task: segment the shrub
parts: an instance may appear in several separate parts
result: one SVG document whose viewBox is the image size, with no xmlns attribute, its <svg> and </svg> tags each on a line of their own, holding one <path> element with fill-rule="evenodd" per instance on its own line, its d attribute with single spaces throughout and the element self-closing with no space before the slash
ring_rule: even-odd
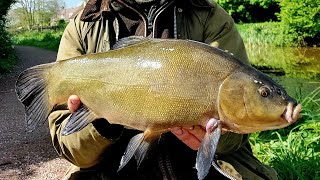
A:
<svg viewBox="0 0 320 180">
<path fill-rule="evenodd" d="M 12 44 L 11 38 L 6 30 L 5 25 L 5 21 L 0 19 L 0 43 L 1 41 L 0 50 L 0 74 L 8 71 L 13 67 L 15 61 L 14 50 Z"/>
<path fill-rule="evenodd" d="M 308 44 L 314 44 L 320 41 L 320 9 L 319 0 L 280 0 L 281 12 L 277 15 L 280 17 L 284 31 L 284 33 L 291 37 L 291 41 L 298 42 L 303 45 Z"/>
<path fill-rule="evenodd" d="M 228 0 L 217 0 L 215 1 L 219 4 L 234 18 L 235 22 L 242 22 L 246 23 L 251 22 L 255 22 L 276 21 L 277 19 L 277 15 L 276 17 L 275 13 L 280 11 L 278 0 L 232 0 L 234 1 Z"/>
</svg>

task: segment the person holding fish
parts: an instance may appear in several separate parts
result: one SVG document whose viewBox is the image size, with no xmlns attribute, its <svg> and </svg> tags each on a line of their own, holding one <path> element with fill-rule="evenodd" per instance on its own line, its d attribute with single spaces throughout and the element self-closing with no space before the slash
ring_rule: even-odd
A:
<svg viewBox="0 0 320 180">
<path fill-rule="evenodd" d="M 139 36 L 168 39 L 188 39 L 205 43 L 218 47 L 231 53 L 245 64 L 249 64 L 244 45 L 232 18 L 215 2 L 208 0 L 89 0 L 84 9 L 74 16 L 66 28 L 62 37 L 57 57 L 57 61 L 93 53 L 103 52 L 111 50 L 120 39 L 131 36 Z M 68 103 L 56 106 L 49 116 L 49 127 L 54 147 L 59 154 L 73 164 L 67 172 L 64 179 L 198 179 L 197 172 L 195 168 L 197 152 L 205 136 L 206 132 L 216 128 L 218 120 L 208 116 L 208 121 L 212 126 L 208 128 L 196 124 L 183 127 L 170 127 L 171 132 L 163 133 L 158 140 L 152 142 L 148 147 L 148 151 L 138 168 L 134 159 L 122 160 L 124 152 L 129 153 L 126 149 L 128 144 L 135 145 L 129 140 L 140 132 L 120 125 L 111 124 L 104 119 L 97 118 L 77 132 L 67 135 L 63 135 L 63 129 L 67 126 L 71 114 L 75 114 L 82 106 L 82 100 L 79 96 L 70 94 Z M 277 174 L 274 169 L 263 164 L 253 156 L 248 139 L 249 135 L 223 131 L 215 152 L 214 163 L 217 167 L 216 169 L 210 164 L 208 173 L 199 179 L 223 179 L 227 178 L 236 179 L 277 179 Z M 126 165 L 120 169 L 119 167 L 126 160 Z M 155 68 L 157 64 L 146 64 Z"/>
</svg>

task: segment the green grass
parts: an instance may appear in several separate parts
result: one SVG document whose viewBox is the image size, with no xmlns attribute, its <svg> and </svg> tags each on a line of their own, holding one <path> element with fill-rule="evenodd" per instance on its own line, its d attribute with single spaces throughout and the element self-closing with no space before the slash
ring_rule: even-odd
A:
<svg viewBox="0 0 320 180">
<path fill-rule="evenodd" d="M 295 124 L 283 129 L 250 134 L 250 141 L 255 155 L 260 161 L 273 167 L 278 172 L 280 179 L 298 179 L 303 180 L 320 179 L 320 87 L 299 101 L 303 104 L 302 117 Z"/>
<path fill-rule="evenodd" d="M 239 31 L 245 43 L 249 46 L 254 46 L 252 47 L 259 46 L 276 46 L 285 47 L 300 46 L 299 41 L 296 40 L 299 39 L 296 34 L 287 34 L 284 28 L 284 26 L 282 26 L 281 22 L 264 22 L 262 23 L 253 23 L 237 24 L 237 28 Z"/>
<path fill-rule="evenodd" d="M 42 31 L 27 31 L 20 33 L 15 34 L 13 37 L 13 41 L 15 45 L 24 45 L 37 47 L 55 51 L 57 51 L 59 46 L 60 40 L 63 33 L 63 30 L 53 31 L 55 30 L 44 30 Z"/>
</svg>

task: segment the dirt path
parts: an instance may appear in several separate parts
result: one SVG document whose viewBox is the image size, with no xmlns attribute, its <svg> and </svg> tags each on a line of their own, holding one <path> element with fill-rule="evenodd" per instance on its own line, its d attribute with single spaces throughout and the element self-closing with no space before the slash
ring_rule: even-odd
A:
<svg viewBox="0 0 320 180">
<path fill-rule="evenodd" d="M 15 49 L 19 59 L 16 68 L 9 74 L 1 78 L 0 79 L 0 180 L 7 179 L 13 180 L 46 179 L 61 179 L 65 170 L 68 166 L 66 161 L 58 156 L 51 143 L 49 132 L 47 123 L 45 124 L 32 133 L 25 132 L 24 111 L 23 107 L 17 99 L 15 94 L 14 87 L 15 82 L 18 75 L 22 70 L 35 65 L 51 62 L 56 59 L 56 52 L 49 51 L 33 47 L 17 46 Z"/>
</svg>

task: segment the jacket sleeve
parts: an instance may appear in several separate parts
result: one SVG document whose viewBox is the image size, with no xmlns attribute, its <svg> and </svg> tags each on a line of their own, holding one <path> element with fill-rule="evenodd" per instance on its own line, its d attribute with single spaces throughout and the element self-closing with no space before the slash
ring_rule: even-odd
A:
<svg viewBox="0 0 320 180">
<path fill-rule="evenodd" d="M 204 39 L 205 43 L 210 44 L 217 42 L 218 48 L 225 50 L 231 53 L 236 57 L 246 63 L 249 64 L 248 56 L 247 55 L 243 41 L 241 37 L 231 16 L 226 13 L 217 3 L 215 6 L 210 12 L 207 17 L 204 29 Z"/>
<path fill-rule="evenodd" d="M 117 138 L 119 138 L 122 132 L 122 127 L 111 125 L 105 120 L 101 119 L 97 120 L 90 124 L 80 131 L 67 136 L 62 136 L 61 131 L 64 127 L 70 116 L 70 113 L 65 103 L 56 107 L 51 113 L 48 118 L 51 137 L 54 147 L 58 153 L 60 155 L 75 165 L 81 168 L 87 168 L 96 165 L 99 161 L 100 157 L 107 147 L 111 147 Z M 81 33 L 84 28 L 85 24 L 79 20 L 79 16 L 76 16 L 67 26 L 62 36 L 57 57 L 57 61 L 67 59 L 87 53 L 83 44 Z"/>
<path fill-rule="evenodd" d="M 81 26 L 83 26 L 83 22 L 80 22 L 79 15 L 76 15 L 75 18 L 71 19 L 69 23 L 65 29 L 60 41 L 60 43 L 57 56 L 57 60 L 61 60 L 70 58 L 85 54 L 86 54 L 85 49 L 83 45 L 81 35 L 82 31 Z"/>
<path fill-rule="evenodd" d="M 64 127 L 70 116 L 69 110 L 66 110 L 66 105 L 59 105 L 49 116 L 49 124 L 50 132 L 52 140 L 54 147 L 60 156 L 62 156 L 69 161 L 75 165 L 81 168 L 87 168 L 95 165 L 99 162 L 100 156 L 107 147 L 113 144 L 116 139 L 108 139 L 101 135 L 98 131 L 93 124 L 90 124 L 83 129 L 78 132 L 65 136 L 61 136 L 61 131 Z M 107 122 L 106 120 L 101 120 Z"/>
<path fill-rule="evenodd" d="M 226 13 L 218 4 L 215 4 L 215 8 L 212 9 L 208 15 L 204 28 L 204 39 L 205 43 L 210 44 L 217 44 L 219 49 L 225 50 L 231 53 L 236 57 L 249 65 L 249 62 L 243 41 L 241 37 L 231 16 Z M 228 132 L 221 136 L 221 138 L 218 145 L 217 152 L 224 154 L 231 153 L 237 150 L 245 145 L 248 141 L 248 135 L 237 134 Z"/>
</svg>

